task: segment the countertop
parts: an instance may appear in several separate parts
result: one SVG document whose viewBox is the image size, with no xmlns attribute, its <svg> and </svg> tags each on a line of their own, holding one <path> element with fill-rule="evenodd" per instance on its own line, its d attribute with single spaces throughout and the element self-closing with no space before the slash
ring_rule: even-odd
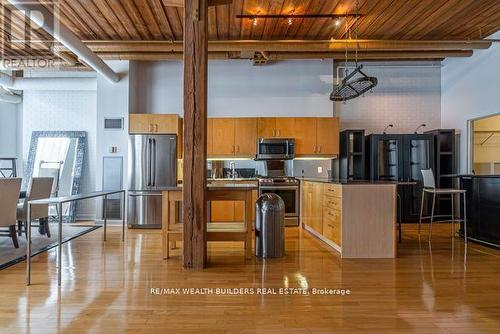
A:
<svg viewBox="0 0 500 334">
<path fill-rule="evenodd" d="M 301 181 L 315 182 L 332 184 L 349 185 L 354 185 L 358 184 L 358 185 L 381 184 L 392 184 L 396 185 L 401 184 L 407 184 L 406 182 L 384 181 L 361 180 L 352 180 L 340 179 L 318 178 L 310 178 L 304 177 L 306 178 L 297 178 Z"/>
<path fill-rule="evenodd" d="M 236 190 L 255 190 L 259 189 L 257 184 L 247 183 L 226 183 L 224 184 L 220 184 L 214 185 L 208 184 L 207 187 L 208 190 L 229 190 L 227 191 Z M 165 187 L 160 190 L 164 191 L 169 191 L 182 190 L 182 185 L 178 185 L 180 186 L 170 187 Z"/>
</svg>

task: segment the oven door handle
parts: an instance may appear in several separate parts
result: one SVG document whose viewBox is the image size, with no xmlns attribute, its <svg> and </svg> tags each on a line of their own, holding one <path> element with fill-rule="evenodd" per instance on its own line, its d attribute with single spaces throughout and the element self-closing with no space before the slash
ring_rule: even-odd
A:
<svg viewBox="0 0 500 334">
<path fill-rule="evenodd" d="M 259 186 L 260 189 L 267 190 L 297 190 L 300 188 L 297 186 Z"/>
</svg>

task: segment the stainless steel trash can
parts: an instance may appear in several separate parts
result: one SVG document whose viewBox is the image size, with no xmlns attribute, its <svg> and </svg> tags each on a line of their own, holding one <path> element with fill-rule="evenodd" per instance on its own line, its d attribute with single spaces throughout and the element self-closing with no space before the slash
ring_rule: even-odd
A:
<svg viewBox="0 0 500 334">
<path fill-rule="evenodd" d="M 259 197 L 256 203 L 255 250 L 255 254 L 257 257 L 272 258 L 282 257 L 284 255 L 285 243 L 285 226 L 284 222 L 285 214 L 285 205 L 282 199 L 277 195 L 273 193 L 265 193 Z"/>
</svg>

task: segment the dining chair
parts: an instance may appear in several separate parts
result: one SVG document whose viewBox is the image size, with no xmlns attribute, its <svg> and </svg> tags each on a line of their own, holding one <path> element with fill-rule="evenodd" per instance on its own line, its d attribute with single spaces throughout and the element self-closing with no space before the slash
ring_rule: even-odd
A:
<svg viewBox="0 0 500 334">
<path fill-rule="evenodd" d="M 51 194 L 53 182 L 53 178 L 49 177 L 33 177 L 26 194 L 26 198 L 18 204 L 17 209 L 18 232 L 21 236 L 23 229 L 26 234 L 27 228 L 26 224 L 28 219 L 27 214 L 28 202 L 33 200 L 40 199 L 49 198 Z M 49 239 L 51 235 L 48 222 L 48 205 L 31 205 L 31 220 L 39 219 L 40 234 L 46 234 Z"/>
<path fill-rule="evenodd" d="M 11 237 L 15 248 L 19 248 L 19 246 L 16 231 L 16 224 L 17 202 L 18 202 L 21 185 L 21 178 L 1 178 L 0 181 L 0 228 L 5 228 L 6 226 L 9 230 L 7 234 L 0 234 L 2 236 L 7 236 Z"/>
<path fill-rule="evenodd" d="M 429 241 L 430 243 L 432 236 L 432 224 L 435 217 L 451 217 L 451 220 L 440 220 L 443 221 L 451 221 L 452 225 L 452 230 L 453 238 L 455 235 L 455 223 L 463 221 L 464 227 L 464 234 L 465 244 L 467 244 L 467 233 L 466 214 L 465 210 L 466 206 L 466 191 L 461 189 L 447 188 L 436 188 L 435 178 L 432 169 L 422 169 L 421 171 L 423 178 L 423 186 L 421 202 L 420 219 L 419 217 L 418 233 L 420 234 L 422 219 L 426 218 L 430 218 Z M 451 195 L 451 215 L 445 215 L 435 216 L 435 206 L 436 198 L 441 195 Z M 454 212 L 454 196 L 457 194 L 463 195 L 464 207 L 464 219 L 456 219 Z M 432 200 L 431 215 L 426 217 L 423 216 L 425 194 L 427 193 L 432 195 Z M 460 204 L 460 197 L 459 202 Z"/>
</svg>

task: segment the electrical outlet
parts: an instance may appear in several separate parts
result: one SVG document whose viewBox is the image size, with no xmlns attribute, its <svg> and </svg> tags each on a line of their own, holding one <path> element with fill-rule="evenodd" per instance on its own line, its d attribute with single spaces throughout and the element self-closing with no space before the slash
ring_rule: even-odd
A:
<svg viewBox="0 0 500 334">
<path fill-rule="evenodd" d="M 317 167 L 318 174 L 321 174 L 323 172 L 323 168 L 320 166 L 321 167 Z"/>
</svg>

